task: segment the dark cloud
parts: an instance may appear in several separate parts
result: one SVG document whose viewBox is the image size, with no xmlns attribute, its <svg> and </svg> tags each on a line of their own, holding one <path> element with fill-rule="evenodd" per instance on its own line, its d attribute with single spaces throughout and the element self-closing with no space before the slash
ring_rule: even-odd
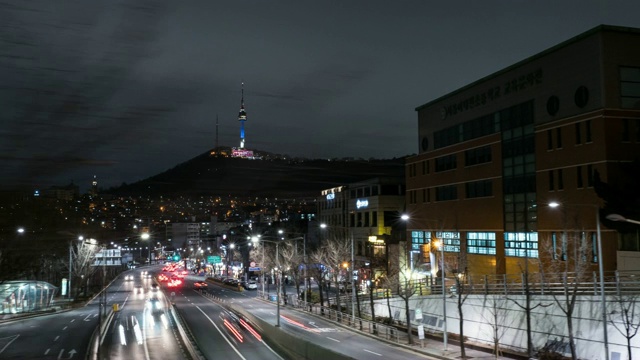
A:
<svg viewBox="0 0 640 360">
<path fill-rule="evenodd" d="M 488 2 L 411 0 L 396 2 L 376 0 L 304 2 L 296 1 L 216 1 L 172 2 L 156 0 L 37 1 L 5 0 L 0 3 L 0 159 L 0 188 L 17 184 L 44 186 L 72 181 L 86 185 L 96 173 L 104 186 L 136 181 L 173 167 L 215 146 L 217 116 L 220 145 L 236 146 L 240 135 L 237 116 L 240 99 L 240 83 L 244 81 L 247 112 L 247 147 L 295 156 L 389 158 L 417 152 L 415 107 L 601 24 L 640 27 L 637 15 L 640 5 L 634 1 L 494 1 Z"/>
</svg>

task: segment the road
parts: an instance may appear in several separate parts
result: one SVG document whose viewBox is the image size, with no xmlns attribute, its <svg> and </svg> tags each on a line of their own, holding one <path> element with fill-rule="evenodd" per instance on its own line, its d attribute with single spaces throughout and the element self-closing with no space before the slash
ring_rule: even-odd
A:
<svg viewBox="0 0 640 360">
<path fill-rule="evenodd" d="M 280 323 L 281 329 L 309 341 L 353 358 L 365 360 L 378 359 L 434 359 L 431 357 L 416 353 L 348 330 L 323 319 L 301 312 L 281 307 L 280 311 L 281 319 Z M 249 291 L 239 292 L 210 284 L 207 291 L 231 304 L 237 304 L 241 306 L 253 315 L 271 324 L 276 324 L 276 304 L 256 299 L 256 291 Z M 195 298 L 192 294 L 187 298 Z"/>
<path fill-rule="evenodd" d="M 207 297 L 203 296 L 200 292 L 193 289 L 193 282 L 203 277 L 187 276 L 185 284 L 181 287 L 168 290 L 174 293 L 171 297 L 175 303 L 175 307 L 190 329 L 204 357 L 208 359 L 227 359 L 256 360 L 269 359 L 280 360 L 284 359 L 279 355 L 264 342 L 257 330 L 252 327 L 248 328 L 245 324 L 241 323 L 235 314 L 229 312 L 216 302 Z"/>
<path fill-rule="evenodd" d="M 191 358 L 183 352 L 178 336 L 177 330 L 171 319 L 168 309 L 169 303 L 160 289 L 153 289 L 151 285 L 155 283 L 150 273 L 160 271 L 160 266 L 147 269 L 136 269 L 123 274 L 133 274 L 133 280 L 125 280 L 123 275 L 113 284 L 118 286 L 108 292 L 108 304 L 117 303 L 119 307 L 105 337 L 103 347 L 105 354 L 99 358 L 118 359 L 174 359 L 178 360 Z M 144 270 L 149 270 L 149 276 L 143 275 Z"/>
<path fill-rule="evenodd" d="M 98 323 L 98 304 L 91 304 L 85 307 L 71 311 L 25 319 L 0 325 L 0 359 L 84 359 L 91 336 Z"/>
<path fill-rule="evenodd" d="M 186 359 L 176 335 L 175 325 L 169 322 L 166 329 L 162 320 L 163 311 L 154 313 L 144 310 L 153 279 L 141 277 L 141 268 L 124 273 L 110 284 L 106 293 L 107 309 L 111 309 L 113 304 L 118 304 L 120 311 L 115 314 L 112 326 L 105 335 L 105 341 L 100 358 L 129 359 Z M 99 323 L 100 298 L 96 298 L 83 307 L 74 310 L 25 319 L 0 325 L 0 359 L 85 359 L 92 335 Z M 118 324 L 123 324 L 127 345 L 121 345 Z M 142 341 L 141 345 L 136 339 L 134 322 L 138 324 Z M 133 281 L 124 281 L 124 275 L 133 275 Z M 142 289 L 141 294 L 133 294 L 138 286 Z"/>
</svg>

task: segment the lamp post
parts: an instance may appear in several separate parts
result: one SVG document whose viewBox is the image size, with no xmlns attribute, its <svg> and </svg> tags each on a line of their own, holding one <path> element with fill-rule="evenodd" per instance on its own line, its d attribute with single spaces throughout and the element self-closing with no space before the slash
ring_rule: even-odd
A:
<svg viewBox="0 0 640 360">
<path fill-rule="evenodd" d="M 601 234 L 600 222 L 599 207 L 594 204 L 571 204 L 577 206 L 589 206 L 595 208 L 596 216 L 597 245 L 598 251 L 598 262 L 600 282 L 601 300 L 602 323 L 603 329 L 603 336 L 605 355 L 605 360 L 609 360 L 608 334 L 607 329 L 606 294 L 605 296 L 604 281 L 603 258 Z M 561 205 L 556 202 L 552 202 L 548 204 L 552 209 Z"/>
<path fill-rule="evenodd" d="M 440 241 L 434 241 L 433 246 L 437 248 L 439 247 L 441 252 L 441 285 L 443 308 L 443 351 L 447 351 L 448 344 L 447 323 L 446 300 L 445 270 L 444 244 L 444 240 Z M 411 218 L 408 214 L 402 214 L 401 219 L 407 223 Z M 413 271 L 413 249 L 411 249 L 410 258 L 411 264 L 410 264 L 412 273 Z M 441 220 L 433 219 L 422 219 L 428 221 L 433 221 L 441 223 Z M 434 258 L 435 262 L 437 260 Z M 435 231 L 434 236 L 435 238 Z"/>
<path fill-rule="evenodd" d="M 445 262 L 444 255 L 444 241 L 434 243 L 435 246 L 440 248 L 441 256 L 441 282 L 443 306 L 443 351 L 447 351 L 448 340 L 447 327 L 447 323 L 446 318 L 447 320 L 446 309 L 446 296 L 445 275 L 444 266 Z"/>
<path fill-rule="evenodd" d="M 263 239 L 259 236 L 251 237 L 252 242 L 265 242 L 274 243 L 276 246 L 276 266 L 277 270 L 276 273 L 276 277 L 277 299 L 276 297 L 277 305 L 277 313 L 276 327 L 280 327 L 280 294 L 281 290 L 280 286 L 281 286 L 280 276 L 277 275 L 278 271 L 281 271 L 279 264 L 279 242 L 270 240 Z M 262 266 L 264 266 L 264 244 L 263 247 L 263 262 Z M 263 274 L 263 295 L 264 293 L 264 272 Z"/>
<path fill-rule="evenodd" d="M 627 222 L 635 224 L 640 225 L 640 221 L 630 219 L 626 218 L 621 215 L 617 214 L 611 214 L 606 216 L 607 219 L 613 221 Z"/>
</svg>

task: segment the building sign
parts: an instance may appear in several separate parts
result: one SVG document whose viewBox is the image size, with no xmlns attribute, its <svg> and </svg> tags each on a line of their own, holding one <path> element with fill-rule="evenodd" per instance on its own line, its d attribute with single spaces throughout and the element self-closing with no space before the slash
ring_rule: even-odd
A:
<svg viewBox="0 0 640 360">
<path fill-rule="evenodd" d="M 449 117 L 486 104 L 501 97 L 502 96 L 518 92 L 542 83 L 543 75 L 542 69 L 539 68 L 527 74 L 516 77 L 506 82 L 501 86 L 497 86 L 471 96 L 456 103 L 446 106 L 441 109 L 441 116 L 443 120 Z"/>
<path fill-rule="evenodd" d="M 368 200 L 363 200 L 357 199 L 356 203 L 356 207 L 357 209 L 364 208 L 368 207 Z"/>
<path fill-rule="evenodd" d="M 334 193 L 330 193 L 326 195 L 326 200 L 333 200 L 335 199 L 335 195 Z"/>
</svg>

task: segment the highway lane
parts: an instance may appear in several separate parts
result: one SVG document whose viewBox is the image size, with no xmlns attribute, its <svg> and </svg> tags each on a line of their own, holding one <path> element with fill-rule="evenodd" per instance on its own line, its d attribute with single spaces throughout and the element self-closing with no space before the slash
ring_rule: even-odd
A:
<svg viewBox="0 0 640 360">
<path fill-rule="evenodd" d="M 92 333 L 98 323 L 98 305 L 91 304 L 85 307 L 71 311 L 25 319 L 0 325 L 0 359 L 84 359 Z"/>
<path fill-rule="evenodd" d="M 319 345 L 349 356 L 355 359 L 361 359 L 365 360 L 376 359 L 434 359 L 431 357 L 422 355 L 346 329 L 326 320 L 298 311 L 289 310 L 281 306 L 281 329 L 289 332 Z M 276 325 L 276 304 L 263 301 L 255 298 L 255 291 L 237 292 L 211 284 L 208 290 L 216 296 L 232 304 L 238 304 L 255 316 L 272 324 Z"/>
<path fill-rule="evenodd" d="M 117 294 L 117 300 L 115 293 L 110 300 L 111 304 L 118 303 L 119 309 L 115 314 L 111 325 L 105 337 L 102 358 L 117 359 L 174 359 L 178 360 L 189 358 L 183 351 L 175 328 L 175 324 L 171 322 L 168 310 L 169 303 L 160 288 L 155 289 L 151 286 L 155 283 L 151 275 L 147 276 L 143 272 L 160 271 L 160 266 L 152 269 L 138 269 L 126 273 L 133 275 L 133 280 L 126 281 L 122 278 Z"/>
<path fill-rule="evenodd" d="M 187 276 L 184 286 L 173 290 L 175 307 L 189 327 L 203 355 L 208 359 L 239 359 L 256 360 L 269 359 L 280 360 L 284 359 L 272 349 L 261 339 L 261 335 L 252 327 L 253 331 L 244 326 L 234 314 L 229 312 L 222 306 L 192 289 L 193 280 L 201 280 L 201 277 Z"/>
</svg>

